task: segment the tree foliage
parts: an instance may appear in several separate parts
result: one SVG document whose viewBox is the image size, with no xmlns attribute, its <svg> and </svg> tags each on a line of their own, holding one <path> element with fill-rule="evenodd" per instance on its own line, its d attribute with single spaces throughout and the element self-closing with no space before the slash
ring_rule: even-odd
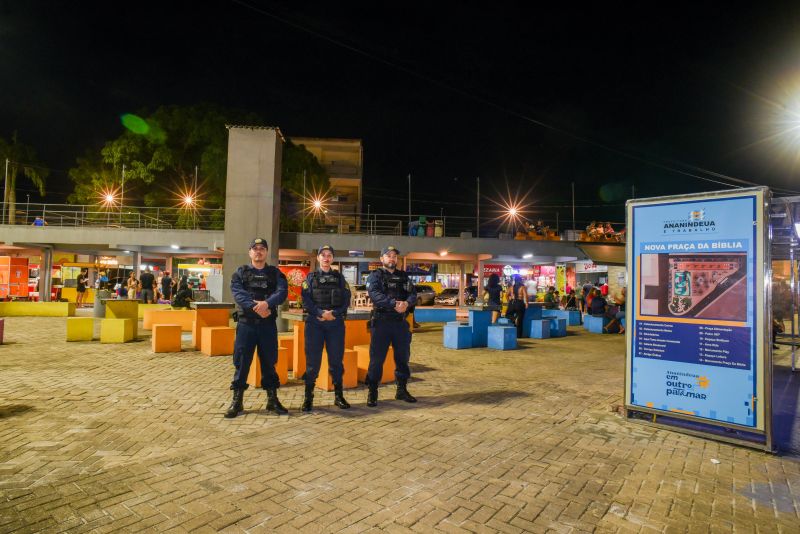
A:
<svg viewBox="0 0 800 534">
<path fill-rule="evenodd" d="M 228 133 L 225 124 L 261 124 L 262 120 L 251 114 L 229 110 L 211 105 L 188 106 L 161 106 L 151 114 L 122 116 L 122 123 L 127 129 L 117 138 L 106 142 L 99 152 L 87 152 L 69 172 L 75 186 L 69 200 L 75 203 L 98 203 L 102 191 L 122 191 L 122 172 L 124 164 L 124 205 L 171 206 L 177 205 L 179 193 L 192 190 L 196 165 L 198 173 L 198 193 L 201 207 L 210 208 L 224 207 L 227 166 Z M 329 180 L 325 170 L 311 153 L 287 140 L 284 146 L 282 178 L 282 219 L 287 226 L 282 229 L 291 229 L 297 216 L 298 206 L 302 206 L 303 174 L 305 170 L 308 191 L 328 191 Z"/>
<path fill-rule="evenodd" d="M 20 172 L 32 182 L 42 196 L 44 196 L 46 180 L 49 172 L 38 159 L 34 147 L 19 142 L 17 132 L 13 132 L 10 143 L 0 137 L 0 157 L 2 166 L 8 159 L 7 189 L 5 190 L 4 205 L 7 210 L 6 220 L 11 224 L 16 224 L 16 194 L 17 178 Z"/>
</svg>

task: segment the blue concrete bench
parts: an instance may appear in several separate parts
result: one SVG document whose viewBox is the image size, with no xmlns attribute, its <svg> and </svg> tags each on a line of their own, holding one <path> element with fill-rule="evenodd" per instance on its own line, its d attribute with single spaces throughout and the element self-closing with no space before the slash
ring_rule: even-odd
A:
<svg viewBox="0 0 800 534">
<path fill-rule="evenodd" d="M 567 320 L 559 318 L 549 318 L 550 324 L 550 337 L 565 337 L 567 334 Z"/>
<path fill-rule="evenodd" d="M 509 326 L 509 325 L 513 326 L 513 324 L 509 319 L 504 317 L 500 317 L 495 324 L 498 325 Z"/>
<path fill-rule="evenodd" d="M 469 313 L 469 324 L 472 329 L 472 347 L 486 347 L 487 345 L 488 330 L 491 320 L 492 312 L 487 310 L 486 311 L 470 310 Z"/>
<path fill-rule="evenodd" d="M 493 349 L 502 350 L 511 350 L 517 347 L 516 327 L 512 326 L 493 325 L 488 328 L 488 347 Z"/>
<path fill-rule="evenodd" d="M 603 316 L 596 317 L 589 315 L 584 315 L 584 328 L 590 332 L 599 334 L 603 334 L 604 332 L 603 328 L 612 320 L 607 317 Z"/>
<path fill-rule="evenodd" d="M 577 326 L 581 324 L 581 315 L 580 311 L 576 310 L 543 310 L 543 318 L 552 317 L 559 319 L 563 319 L 567 320 L 567 326 Z"/>
<path fill-rule="evenodd" d="M 550 337 L 550 324 L 551 320 L 547 319 L 533 319 L 528 322 L 530 334 L 529 337 L 539 339 L 545 339 Z"/>
<path fill-rule="evenodd" d="M 446 348 L 457 349 L 466 349 L 472 347 L 472 327 L 465 324 L 455 323 L 447 323 L 444 328 L 444 345 Z"/>
<path fill-rule="evenodd" d="M 523 337 L 535 337 L 531 335 L 531 320 L 542 320 L 542 307 L 538 305 L 529 305 L 526 309 L 523 319 Z"/>
<path fill-rule="evenodd" d="M 456 320 L 456 309 L 427 308 L 417 307 L 414 312 L 414 319 L 419 323 L 445 323 Z"/>
</svg>

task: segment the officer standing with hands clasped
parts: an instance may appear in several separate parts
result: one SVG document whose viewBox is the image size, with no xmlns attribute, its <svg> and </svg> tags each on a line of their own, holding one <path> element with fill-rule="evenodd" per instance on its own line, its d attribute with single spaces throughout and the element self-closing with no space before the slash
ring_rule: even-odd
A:
<svg viewBox="0 0 800 534">
<path fill-rule="evenodd" d="M 417 401 L 407 390 L 407 383 L 410 376 L 409 360 L 410 354 L 411 333 L 406 319 L 409 308 L 416 304 L 417 296 L 414 286 L 405 272 L 396 269 L 399 250 L 392 246 L 382 249 L 381 260 L 383 266 L 370 274 L 367 280 L 367 289 L 373 304 L 370 349 L 370 361 L 367 376 L 368 393 L 367 407 L 377 406 L 378 386 L 381 382 L 384 363 L 390 343 L 394 349 L 395 375 L 397 382 L 396 399 L 412 403 Z"/>
<path fill-rule="evenodd" d="M 303 305 L 307 313 L 305 328 L 305 352 L 306 356 L 305 397 L 301 408 L 303 412 L 309 412 L 313 409 L 314 387 L 319 373 L 322 357 L 323 343 L 326 349 L 329 367 L 335 393 L 335 405 L 342 409 L 350 408 L 350 404 L 344 399 L 342 388 L 345 335 L 345 320 L 351 297 L 349 286 L 340 273 L 330 268 L 334 257 L 334 250 L 329 244 L 319 248 L 317 257 L 319 268 L 315 271 L 309 273 L 306 280 L 302 285 L 302 293 Z"/>
<path fill-rule="evenodd" d="M 278 341 L 276 321 L 277 307 L 286 300 L 288 293 L 288 285 L 285 275 L 276 267 L 265 264 L 268 247 L 266 239 L 258 238 L 250 243 L 249 256 L 252 264 L 239 267 L 233 275 L 231 282 L 231 290 L 237 306 L 238 322 L 235 340 L 233 362 L 236 370 L 230 388 L 233 392 L 233 400 L 225 415 L 226 418 L 233 418 L 243 411 L 243 395 L 248 386 L 247 378 L 253 358 L 255 348 L 258 347 L 262 378 L 262 386 L 266 390 L 268 398 L 265 410 L 283 414 L 288 413 L 278 399 L 279 378 L 275 370 L 278 352 Z"/>
</svg>

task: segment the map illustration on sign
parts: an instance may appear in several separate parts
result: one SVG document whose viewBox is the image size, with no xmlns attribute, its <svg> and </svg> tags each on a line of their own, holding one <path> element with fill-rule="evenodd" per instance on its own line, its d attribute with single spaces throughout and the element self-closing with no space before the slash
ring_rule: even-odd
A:
<svg viewBox="0 0 800 534">
<path fill-rule="evenodd" d="M 642 315 L 745 321 L 747 308 L 746 253 L 722 253 L 676 254 L 641 254 L 641 280 L 640 303 Z"/>
</svg>

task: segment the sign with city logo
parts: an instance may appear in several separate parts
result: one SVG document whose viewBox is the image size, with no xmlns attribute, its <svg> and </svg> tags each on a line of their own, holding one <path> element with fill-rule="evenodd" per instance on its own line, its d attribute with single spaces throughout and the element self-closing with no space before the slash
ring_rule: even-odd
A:
<svg viewBox="0 0 800 534">
<path fill-rule="evenodd" d="M 678 422 L 688 419 L 715 428 L 719 425 L 761 435 L 768 432 L 770 413 L 769 321 L 766 311 L 769 250 L 765 248 L 767 224 L 764 207 L 769 195 L 767 188 L 751 188 L 736 191 L 629 201 L 627 205 L 627 266 L 629 279 L 627 317 L 626 409 L 648 413 Z"/>
</svg>

